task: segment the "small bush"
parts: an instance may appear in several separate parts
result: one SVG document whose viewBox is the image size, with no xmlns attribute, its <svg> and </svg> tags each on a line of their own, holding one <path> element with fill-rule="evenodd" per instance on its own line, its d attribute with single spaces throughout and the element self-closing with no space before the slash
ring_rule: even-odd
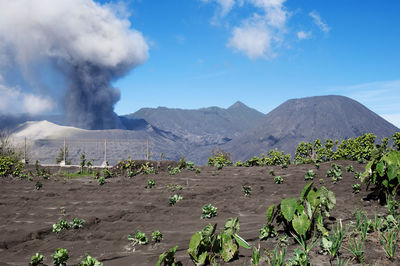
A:
<svg viewBox="0 0 400 266">
<path fill-rule="evenodd" d="M 211 219 L 213 217 L 217 216 L 217 208 L 211 204 L 207 204 L 202 207 L 202 210 L 201 219 Z"/>
<path fill-rule="evenodd" d="M 52 257 L 53 257 L 53 261 L 54 265 L 61 266 L 65 266 L 68 259 L 69 259 L 68 250 L 60 248 L 58 248 L 54 253 Z"/>
</svg>

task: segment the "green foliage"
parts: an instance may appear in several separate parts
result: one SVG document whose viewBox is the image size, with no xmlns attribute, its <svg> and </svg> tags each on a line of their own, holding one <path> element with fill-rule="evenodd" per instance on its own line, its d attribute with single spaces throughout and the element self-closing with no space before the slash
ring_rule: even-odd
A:
<svg viewBox="0 0 400 266">
<path fill-rule="evenodd" d="M 196 174 L 198 174 L 202 171 L 201 170 L 200 168 L 196 168 L 195 171 Z"/>
<path fill-rule="evenodd" d="M 247 242 L 238 235 L 240 227 L 238 217 L 234 218 L 229 218 L 226 222 L 223 230 L 221 230 L 220 234 L 216 234 L 216 223 L 213 227 L 210 223 L 200 231 L 196 232 L 192 237 L 190 241 L 189 248 L 187 251 L 195 265 L 204 265 L 210 263 L 216 256 L 220 256 L 225 262 L 229 262 L 238 255 L 239 250 L 239 246 L 249 249 L 251 248 Z"/>
<path fill-rule="evenodd" d="M 40 190 L 42 187 L 43 186 L 41 182 L 39 181 L 37 181 L 35 185 L 35 189 L 38 190 Z"/>
<path fill-rule="evenodd" d="M 156 183 L 155 182 L 153 179 L 148 179 L 147 182 L 147 186 L 146 184 L 145 188 L 149 189 L 153 187 L 153 185 L 154 187 Z"/>
<path fill-rule="evenodd" d="M 80 164 L 81 170 L 80 170 L 82 173 L 86 164 L 86 155 L 84 151 L 81 155 L 80 159 L 81 159 Z"/>
<path fill-rule="evenodd" d="M 284 180 L 281 176 L 275 176 L 274 179 L 274 183 L 278 184 L 282 184 Z"/>
<path fill-rule="evenodd" d="M 259 236 L 260 240 L 265 240 L 269 238 L 275 237 L 277 234 L 277 233 L 274 226 L 273 227 L 272 222 L 277 214 L 277 212 L 275 212 L 275 205 L 272 205 L 268 208 L 266 216 L 267 220 L 267 224 L 264 224 L 262 228 L 260 230 L 260 234 Z"/>
<path fill-rule="evenodd" d="M 252 251 L 252 260 L 251 258 L 252 263 L 254 266 L 258 266 L 260 262 L 261 257 L 260 252 L 260 247 L 257 248 L 253 246 Z"/>
<path fill-rule="evenodd" d="M 98 180 L 98 184 L 100 185 L 104 185 L 106 182 L 105 178 L 104 177 L 100 177 Z"/>
<path fill-rule="evenodd" d="M 310 265 L 309 258 L 305 251 L 297 248 L 294 250 L 294 254 L 293 257 L 284 265 L 289 266 L 306 266 Z"/>
<path fill-rule="evenodd" d="M 287 249 L 287 247 L 282 247 L 282 249 L 278 250 L 278 245 L 276 245 L 272 253 L 267 259 L 268 265 L 278 266 L 282 266 L 284 265 L 284 261 L 286 257 Z"/>
<path fill-rule="evenodd" d="M 53 264 L 59 266 L 65 266 L 67 261 L 69 258 L 68 251 L 65 249 L 59 248 L 53 253 L 52 258 L 53 256 Z"/>
<path fill-rule="evenodd" d="M 292 197 L 288 199 L 284 198 L 282 199 L 280 204 L 276 207 L 270 207 L 267 212 L 268 225 L 271 225 L 275 219 L 280 224 L 282 223 L 286 232 L 299 236 L 304 238 L 309 235 L 316 229 L 324 235 L 327 235 L 327 230 L 324 226 L 323 217 L 329 217 L 331 211 L 336 203 L 336 199 L 332 191 L 330 191 L 323 186 L 319 189 L 312 187 L 313 183 L 309 182 L 302 190 L 299 201 Z"/>
<path fill-rule="evenodd" d="M 184 199 L 183 198 L 181 195 L 175 194 L 169 197 L 169 204 L 172 206 L 176 204 L 178 202 Z"/>
<path fill-rule="evenodd" d="M 19 175 L 22 174 L 24 170 L 24 166 L 21 161 L 20 162 L 17 158 L 10 156 L 4 156 L 0 155 L 0 177 L 6 177 L 11 175 L 15 177 L 21 176 Z"/>
<path fill-rule="evenodd" d="M 359 179 L 361 177 L 361 173 L 359 172 L 354 172 L 354 177 L 355 179 Z"/>
<path fill-rule="evenodd" d="M 150 162 L 146 162 L 145 164 L 138 164 L 134 161 L 130 159 L 123 161 L 119 161 L 116 167 L 120 174 L 125 174 L 130 178 L 140 174 L 155 174 L 156 172 L 153 166 L 150 165 Z"/>
<path fill-rule="evenodd" d="M 165 252 L 163 252 L 159 257 L 159 259 L 157 263 L 157 266 L 182 266 L 182 264 L 181 262 L 176 260 L 175 255 L 178 246 L 175 246 L 169 249 L 169 251 Z"/>
<path fill-rule="evenodd" d="M 279 165 L 286 166 L 290 164 L 291 155 L 290 154 L 286 154 L 282 151 L 280 152 L 276 149 L 269 151 L 268 156 L 264 154 L 262 154 L 260 158 L 256 156 L 248 160 L 244 163 L 244 166 L 268 166 Z"/>
<path fill-rule="evenodd" d="M 250 197 L 252 189 L 251 186 L 242 186 L 242 190 L 247 198 L 249 195 Z"/>
<path fill-rule="evenodd" d="M 331 165 L 331 169 L 328 170 L 326 175 L 327 177 L 332 179 L 332 181 L 336 183 L 338 181 L 342 179 L 342 170 L 341 166 L 334 163 Z"/>
<path fill-rule="evenodd" d="M 353 192 L 354 193 L 356 194 L 360 192 L 361 186 L 358 182 L 357 184 L 353 184 L 352 186 Z"/>
<path fill-rule="evenodd" d="M 168 174 L 171 175 L 175 175 L 181 172 L 179 167 L 172 168 L 171 166 L 168 166 Z"/>
<path fill-rule="evenodd" d="M 206 204 L 208 205 L 203 205 L 202 210 L 201 219 L 211 219 L 213 217 L 217 216 L 217 208 L 211 204 Z"/>
<path fill-rule="evenodd" d="M 85 220 L 77 218 L 73 218 L 72 221 L 71 223 L 70 221 L 70 226 L 75 229 L 77 229 L 82 228 L 85 222 Z"/>
<path fill-rule="evenodd" d="M 34 266 L 41 265 L 44 259 L 44 256 L 42 254 L 38 253 L 37 253 L 31 257 L 31 260 L 29 264 L 30 266 Z"/>
<path fill-rule="evenodd" d="M 215 166 L 219 170 L 223 168 L 223 166 L 228 166 L 233 164 L 231 160 L 231 158 L 230 154 L 223 151 L 216 151 L 218 152 L 214 152 L 213 151 L 214 155 L 208 158 L 208 165 L 211 166 Z"/>
<path fill-rule="evenodd" d="M 158 230 L 156 230 L 152 232 L 152 240 L 155 242 L 160 242 L 163 238 L 163 234 Z"/>
<path fill-rule="evenodd" d="M 367 164 L 366 169 L 361 178 L 362 182 L 364 182 L 368 187 L 371 183 L 375 185 L 375 190 L 380 194 L 380 198 L 384 200 L 383 196 L 388 194 L 393 195 L 397 192 L 400 182 L 400 151 L 393 151 L 386 154 L 381 157 L 374 158 Z"/>
<path fill-rule="evenodd" d="M 352 165 L 350 165 L 346 167 L 346 172 L 354 172 L 354 169 Z"/>
<path fill-rule="evenodd" d="M 309 170 L 308 170 L 304 176 L 304 180 L 313 180 L 313 179 L 316 175 L 317 174 L 311 169 Z"/>
<path fill-rule="evenodd" d="M 179 190 L 183 190 L 183 186 L 178 184 L 171 183 L 167 185 L 167 187 L 170 192 L 174 192 Z"/>
<path fill-rule="evenodd" d="M 130 240 L 133 247 L 134 246 L 138 244 L 140 245 L 144 245 L 148 244 L 148 239 L 145 233 L 140 231 L 141 230 L 137 230 L 134 236 L 128 235 L 128 240 Z"/>
<path fill-rule="evenodd" d="M 69 229 L 70 228 L 70 224 L 65 220 L 63 219 L 58 222 L 52 225 L 52 231 L 56 233 L 58 233 L 63 230 L 65 229 Z"/>
<path fill-rule="evenodd" d="M 310 143 L 300 142 L 302 143 L 299 143 L 296 149 L 294 162 L 295 162 L 296 165 L 300 164 L 309 163 L 313 163 L 314 161 L 313 154 L 314 148 L 312 144 Z"/>
<path fill-rule="evenodd" d="M 102 174 L 103 172 L 103 177 L 106 179 L 114 177 L 113 176 L 113 174 L 109 169 L 105 168 L 104 170 L 103 168 Z"/>
<path fill-rule="evenodd" d="M 321 247 L 329 253 L 331 257 L 331 260 L 338 255 L 342 244 L 344 239 L 347 235 L 350 228 L 350 226 L 347 226 L 345 230 L 343 227 L 342 222 L 341 220 L 337 222 L 336 227 L 337 228 L 333 228 L 332 233 L 323 237 L 321 241 Z"/>
<path fill-rule="evenodd" d="M 360 237 L 358 240 L 356 236 L 349 236 L 348 241 L 349 248 L 345 247 L 344 248 L 351 253 L 356 261 L 360 263 L 360 262 L 364 262 L 364 248 L 365 238 Z"/>
<path fill-rule="evenodd" d="M 393 258 L 395 254 L 398 237 L 399 233 L 398 229 L 392 229 L 385 233 L 381 233 L 380 236 L 380 241 L 385 252 L 389 259 L 393 259 Z"/>
<path fill-rule="evenodd" d="M 87 253 L 81 263 L 78 264 L 78 266 L 103 266 L 103 263 L 102 263 L 95 258 L 91 256 L 88 254 Z"/>
<path fill-rule="evenodd" d="M 399 152 L 400 150 L 400 132 L 396 132 L 392 137 L 393 139 L 393 143 L 395 147 Z"/>
</svg>

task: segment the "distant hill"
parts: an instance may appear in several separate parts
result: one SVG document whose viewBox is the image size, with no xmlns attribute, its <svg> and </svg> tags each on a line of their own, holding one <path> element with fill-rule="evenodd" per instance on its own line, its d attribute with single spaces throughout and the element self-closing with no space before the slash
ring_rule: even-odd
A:
<svg viewBox="0 0 400 266">
<path fill-rule="evenodd" d="M 234 160 L 245 160 L 255 155 L 259 155 L 275 148 L 293 154 L 299 142 L 306 141 L 312 141 L 318 138 L 323 141 L 327 139 L 341 139 L 360 136 L 365 133 L 374 133 L 377 137 L 376 141 L 380 141 L 381 137 L 390 137 L 399 129 L 375 113 L 356 101 L 344 96 L 318 96 L 305 98 L 288 100 L 273 110 L 261 119 L 256 126 L 252 128 L 222 147 L 224 149 L 232 153 Z"/>
<path fill-rule="evenodd" d="M 143 108 L 136 112 L 123 117 L 133 119 L 143 119 L 155 127 L 168 131 L 185 139 L 190 142 L 202 145 L 223 144 L 238 136 L 245 131 L 256 125 L 259 120 L 264 116 L 264 114 L 243 104 L 239 101 L 226 109 L 217 107 L 212 107 L 193 110 L 177 109 L 173 109 L 164 107 L 152 108 Z"/>
</svg>

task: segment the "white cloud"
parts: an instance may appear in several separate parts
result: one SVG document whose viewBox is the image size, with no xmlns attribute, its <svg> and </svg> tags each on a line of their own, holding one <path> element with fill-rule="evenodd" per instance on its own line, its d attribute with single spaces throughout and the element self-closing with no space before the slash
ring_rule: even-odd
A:
<svg viewBox="0 0 400 266">
<path fill-rule="evenodd" d="M 26 113 L 31 115 L 35 115 L 50 111 L 55 107 L 51 99 L 47 97 L 43 97 L 29 93 L 22 92 L 19 88 L 10 88 L 0 83 L 0 114 L 5 114 Z"/>
<path fill-rule="evenodd" d="M 400 113 L 396 113 L 398 114 L 382 114 L 381 117 L 382 117 L 397 127 L 400 128 Z"/>
<path fill-rule="evenodd" d="M 315 11 L 313 11 L 309 13 L 309 17 L 310 16 L 312 17 L 314 22 L 323 32 L 327 33 L 329 32 L 331 28 L 324 22 L 322 20 L 320 15 Z"/>
<path fill-rule="evenodd" d="M 233 48 L 246 54 L 249 58 L 253 59 L 258 58 L 269 58 L 274 56 L 271 46 L 273 37 L 270 31 L 266 25 L 264 20 L 256 17 L 249 21 L 245 21 L 240 27 L 235 27 L 233 30 L 232 36 L 228 42 L 228 46 Z"/>
<path fill-rule="evenodd" d="M 298 33 L 297 31 L 297 38 L 300 40 L 308 39 L 312 37 L 312 33 L 311 31 L 307 32 L 303 31 L 299 31 Z"/>
<path fill-rule="evenodd" d="M 231 11 L 235 4 L 235 0 L 201 0 L 201 1 L 206 3 L 215 2 L 219 5 L 219 12 L 218 12 L 220 17 L 224 17 L 225 16 Z M 238 4 L 242 4 L 244 3 L 240 3 Z"/>
</svg>

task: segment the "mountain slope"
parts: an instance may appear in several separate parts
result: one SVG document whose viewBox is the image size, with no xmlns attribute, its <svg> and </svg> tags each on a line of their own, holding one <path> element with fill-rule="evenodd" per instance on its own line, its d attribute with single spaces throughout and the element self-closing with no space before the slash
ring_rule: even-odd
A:
<svg viewBox="0 0 400 266">
<path fill-rule="evenodd" d="M 213 144 L 224 143 L 235 137 L 239 136 L 241 133 L 254 126 L 264 115 L 256 110 L 248 107 L 241 102 L 237 102 L 226 109 L 215 107 L 204 108 L 195 110 L 173 109 L 164 107 L 152 108 L 143 108 L 136 112 L 125 117 L 129 118 L 142 119 L 155 126 L 164 130 L 169 131 L 190 141 L 201 145 L 206 144 Z"/>
<path fill-rule="evenodd" d="M 349 98 L 342 96 L 334 96 L 320 96 L 288 100 L 263 117 L 257 125 L 222 147 L 232 154 L 235 160 L 244 160 L 275 148 L 293 154 L 299 142 L 304 141 L 312 141 L 319 137 L 322 141 L 328 139 L 340 139 L 359 136 L 365 133 L 374 133 L 377 137 L 377 142 L 383 137 L 389 137 L 400 130 L 358 102 Z"/>
</svg>

